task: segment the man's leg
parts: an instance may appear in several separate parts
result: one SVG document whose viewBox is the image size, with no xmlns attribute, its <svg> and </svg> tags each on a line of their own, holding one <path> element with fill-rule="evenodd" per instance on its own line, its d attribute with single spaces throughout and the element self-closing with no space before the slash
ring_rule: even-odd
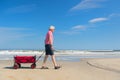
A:
<svg viewBox="0 0 120 80">
<path fill-rule="evenodd" d="M 46 62 L 47 60 L 49 55 L 45 55 L 44 60 L 42 66 L 46 66 Z"/>
<path fill-rule="evenodd" d="M 52 63 L 53 61 L 54 66 L 57 66 L 56 59 L 55 60 L 55 55 L 51 55 Z"/>
<path fill-rule="evenodd" d="M 58 69 L 62 66 L 58 66 L 56 62 L 55 55 L 51 55 L 52 61 L 54 65 L 55 70 L 56 69 Z"/>
</svg>

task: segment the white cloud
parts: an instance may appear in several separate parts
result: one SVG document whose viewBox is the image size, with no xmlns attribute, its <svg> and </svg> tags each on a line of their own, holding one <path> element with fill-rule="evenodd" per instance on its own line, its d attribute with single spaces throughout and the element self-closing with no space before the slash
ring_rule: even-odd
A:
<svg viewBox="0 0 120 80">
<path fill-rule="evenodd" d="M 93 28 L 94 25 L 92 24 L 93 25 L 89 24 L 85 24 L 87 25 L 78 25 L 71 27 L 69 30 L 60 32 L 63 34 L 71 35 L 80 34 L 81 31 L 84 31 L 89 28 Z M 95 18 L 88 21 L 90 23 L 94 23 L 101 22 L 109 20 L 109 18 L 105 17 L 101 17 L 99 18 Z"/>
<path fill-rule="evenodd" d="M 74 30 L 82 30 L 86 29 L 86 27 L 82 25 L 78 25 L 71 28 Z"/>
<path fill-rule="evenodd" d="M 25 30 L 29 30 L 26 28 L 16 28 L 10 27 L 12 28 L 8 27 L 0 27 L 0 32 L 3 31 L 1 32 L 8 31 L 16 31 Z"/>
<path fill-rule="evenodd" d="M 30 4 L 32 5 L 22 5 L 11 8 L 8 8 L 6 11 L 6 13 L 23 13 L 30 12 L 36 9 L 36 5 L 34 4 Z"/>
<path fill-rule="evenodd" d="M 86 26 L 80 25 L 76 25 L 78 26 L 74 26 L 69 29 L 69 30 L 61 32 L 63 34 L 72 35 L 79 34 L 81 30 L 85 30 L 86 28 Z"/>
<path fill-rule="evenodd" d="M 107 18 L 96 18 L 89 20 L 90 23 L 94 23 L 98 22 L 107 21 L 109 19 Z"/>
<path fill-rule="evenodd" d="M 77 31 L 73 31 L 69 30 L 70 31 L 63 31 L 59 33 L 70 35 L 78 34 L 81 33 Z"/>
<path fill-rule="evenodd" d="M 103 6 L 99 3 L 106 1 L 107 0 L 82 0 L 81 2 L 70 9 L 70 11 L 81 10 L 86 9 L 99 8 Z"/>
<path fill-rule="evenodd" d="M 4 27 L 0 27 L 0 35 L 1 39 L 0 40 L 0 44 L 3 43 L 10 42 L 11 41 L 18 40 L 29 37 L 33 36 L 35 35 L 31 33 L 30 30 L 31 29 L 23 28 L 14 28 Z"/>
<path fill-rule="evenodd" d="M 116 17 L 120 17 L 120 13 L 113 13 L 109 15 L 109 18 Z"/>
</svg>

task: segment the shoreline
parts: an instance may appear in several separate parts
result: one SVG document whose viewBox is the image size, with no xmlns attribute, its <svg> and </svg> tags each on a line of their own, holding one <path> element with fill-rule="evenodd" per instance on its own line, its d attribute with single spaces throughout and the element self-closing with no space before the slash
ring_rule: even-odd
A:
<svg viewBox="0 0 120 80">
<path fill-rule="evenodd" d="M 120 63 L 120 58 L 103 58 L 101 59 L 92 59 L 87 61 L 87 65 L 88 63 L 89 65 L 94 67 L 97 68 L 106 70 L 118 73 L 120 73 L 120 66 L 119 61 Z M 94 60 L 95 60 L 95 61 L 94 62 Z M 104 62 L 103 63 L 103 61 L 104 61 Z"/>
</svg>

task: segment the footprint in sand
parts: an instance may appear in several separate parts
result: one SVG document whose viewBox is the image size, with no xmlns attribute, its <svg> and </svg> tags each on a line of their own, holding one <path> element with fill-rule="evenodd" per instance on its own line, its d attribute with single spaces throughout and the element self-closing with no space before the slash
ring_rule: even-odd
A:
<svg viewBox="0 0 120 80">
<path fill-rule="evenodd" d="M 29 78 L 28 78 L 27 80 L 33 80 Z"/>
<path fill-rule="evenodd" d="M 12 76 L 8 76 L 8 78 L 14 80 L 18 80 L 16 78 Z"/>
</svg>

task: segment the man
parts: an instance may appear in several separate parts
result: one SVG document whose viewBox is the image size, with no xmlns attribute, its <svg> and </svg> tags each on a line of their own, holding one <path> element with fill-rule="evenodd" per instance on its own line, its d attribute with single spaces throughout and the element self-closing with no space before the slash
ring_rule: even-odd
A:
<svg viewBox="0 0 120 80">
<path fill-rule="evenodd" d="M 49 54 L 51 57 L 52 61 L 54 65 L 54 69 L 59 69 L 61 67 L 57 65 L 54 53 L 53 49 L 54 51 L 53 44 L 53 33 L 55 29 L 55 27 L 53 26 L 51 26 L 50 25 L 49 30 L 46 35 L 45 42 L 45 52 L 46 52 L 43 63 L 41 69 L 48 69 L 48 67 L 46 67 L 46 62 L 48 58 Z"/>
</svg>

